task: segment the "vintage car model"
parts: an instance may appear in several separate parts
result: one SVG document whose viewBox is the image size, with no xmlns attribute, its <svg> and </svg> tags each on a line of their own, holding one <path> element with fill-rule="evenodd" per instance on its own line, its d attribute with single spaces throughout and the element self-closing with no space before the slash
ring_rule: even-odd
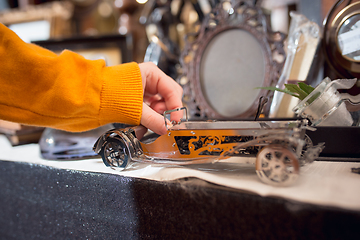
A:
<svg viewBox="0 0 360 240">
<path fill-rule="evenodd" d="M 322 145 L 314 147 L 310 139 L 306 137 L 305 130 L 310 128 L 305 119 L 296 120 L 258 121 L 189 121 L 187 116 L 186 107 L 164 112 L 165 125 L 167 125 L 167 115 L 174 111 L 186 110 L 186 120 L 182 120 L 169 128 L 166 135 L 151 137 L 147 136 L 141 139 L 136 138 L 142 126 L 110 130 L 105 133 L 98 139 L 93 148 L 96 153 L 100 154 L 105 165 L 125 170 L 130 161 L 136 161 L 185 165 L 186 164 L 215 162 L 235 156 L 251 156 L 256 157 L 255 168 L 260 179 L 266 183 L 276 185 L 290 185 L 297 179 L 301 165 L 312 161 L 318 156 L 322 149 Z"/>
</svg>

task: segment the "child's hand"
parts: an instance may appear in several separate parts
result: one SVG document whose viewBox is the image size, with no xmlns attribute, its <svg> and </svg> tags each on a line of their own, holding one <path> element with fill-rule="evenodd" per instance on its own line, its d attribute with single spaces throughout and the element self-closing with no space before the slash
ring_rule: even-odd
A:
<svg viewBox="0 0 360 240">
<path fill-rule="evenodd" d="M 142 77 L 144 92 L 142 117 L 141 118 L 141 124 L 155 132 L 162 135 L 167 132 L 165 125 L 164 118 L 162 115 L 164 111 L 182 107 L 182 97 L 183 91 L 180 85 L 163 72 L 154 64 L 149 62 L 139 64 Z M 171 121 L 179 122 L 183 113 L 183 111 L 171 113 Z"/>
</svg>

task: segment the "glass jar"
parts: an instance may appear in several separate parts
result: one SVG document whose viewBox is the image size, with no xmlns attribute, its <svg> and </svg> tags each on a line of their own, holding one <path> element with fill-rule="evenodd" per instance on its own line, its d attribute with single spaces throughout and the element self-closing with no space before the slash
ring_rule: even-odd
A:
<svg viewBox="0 0 360 240">
<path fill-rule="evenodd" d="M 353 125 L 353 120 L 350 113 L 347 109 L 343 98 L 342 100 L 341 94 L 336 90 L 341 86 L 343 86 L 341 80 L 332 81 L 328 78 L 325 78 L 309 95 L 295 106 L 293 110 L 297 115 L 302 117 L 307 118 L 312 122 L 312 126 L 349 126 Z M 349 81 L 348 79 L 344 79 L 345 81 Z"/>
</svg>

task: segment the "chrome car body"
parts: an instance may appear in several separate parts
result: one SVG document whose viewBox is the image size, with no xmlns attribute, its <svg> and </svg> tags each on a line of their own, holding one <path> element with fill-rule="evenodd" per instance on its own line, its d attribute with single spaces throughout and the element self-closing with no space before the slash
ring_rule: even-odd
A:
<svg viewBox="0 0 360 240">
<path fill-rule="evenodd" d="M 305 131 L 309 128 L 306 119 L 286 121 L 190 121 L 186 120 L 169 127 L 166 135 L 151 137 L 146 137 L 140 140 L 136 137 L 145 127 L 139 126 L 111 130 L 102 135 L 94 145 L 94 151 L 100 155 L 107 166 L 125 169 L 131 161 L 136 161 L 184 165 L 189 164 L 213 162 L 236 156 L 251 156 L 256 157 L 256 170 L 260 178 L 265 182 L 277 185 L 287 185 L 293 182 L 299 173 L 299 167 L 314 160 L 321 151 L 323 146 L 313 147 L 310 139 L 306 137 Z M 166 116 L 170 111 L 163 113 L 166 124 Z M 185 108 L 171 110 L 178 111 Z"/>
</svg>

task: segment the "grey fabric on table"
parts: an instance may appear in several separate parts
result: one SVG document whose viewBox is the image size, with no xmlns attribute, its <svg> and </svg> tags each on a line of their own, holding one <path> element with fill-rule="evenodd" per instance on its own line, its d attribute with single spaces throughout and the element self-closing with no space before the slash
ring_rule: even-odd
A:
<svg viewBox="0 0 360 240">
<path fill-rule="evenodd" d="M 278 198 L 263 197 L 249 193 L 230 189 L 210 184 L 200 180 L 186 179 L 175 182 L 160 182 L 102 173 L 92 173 L 80 171 L 58 169 L 34 164 L 0 161 L 0 239 L 357 239 L 360 220 L 360 212 L 344 210 L 294 202 Z"/>
</svg>

